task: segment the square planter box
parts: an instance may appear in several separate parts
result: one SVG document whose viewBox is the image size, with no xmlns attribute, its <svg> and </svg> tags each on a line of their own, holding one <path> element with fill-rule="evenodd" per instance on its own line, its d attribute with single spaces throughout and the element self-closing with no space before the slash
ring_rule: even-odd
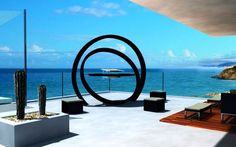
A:
<svg viewBox="0 0 236 147">
<path fill-rule="evenodd" d="M 58 114 L 60 115 L 51 116 L 48 118 L 39 119 L 31 120 L 23 122 L 14 122 L 1 118 L 0 119 L 0 144 L 1 144 L 7 147 L 24 147 L 36 144 L 45 141 L 59 137 L 69 134 L 69 115 L 65 114 Z"/>
</svg>

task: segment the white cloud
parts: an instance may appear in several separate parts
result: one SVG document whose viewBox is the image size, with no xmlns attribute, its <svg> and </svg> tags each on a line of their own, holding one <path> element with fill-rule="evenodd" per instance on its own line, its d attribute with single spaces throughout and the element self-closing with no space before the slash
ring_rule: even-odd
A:
<svg viewBox="0 0 236 147">
<path fill-rule="evenodd" d="M 211 66 L 215 67 L 220 66 L 218 67 L 231 66 L 236 65 L 236 50 L 232 50 L 227 53 L 223 54 L 216 54 L 215 52 L 215 55 L 205 59 L 200 60 L 199 63 L 200 65 L 205 66 Z"/>
<path fill-rule="evenodd" d="M 119 4 L 113 3 L 104 3 L 103 6 L 104 8 L 111 9 L 118 9 L 120 7 Z"/>
<path fill-rule="evenodd" d="M 116 44 L 117 48 L 120 52 L 125 53 L 126 51 L 126 46 L 122 44 Z"/>
<path fill-rule="evenodd" d="M 87 7 L 83 7 L 79 5 L 70 6 L 70 7 L 63 9 L 57 9 L 56 8 L 55 13 L 60 14 L 64 13 L 73 14 L 83 14 L 90 15 L 98 17 L 105 17 L 116 16 L 125 15 L 126 13 L 125 11 L 121 9 L 119 4 L 113 3 L 104 3 L 96 1 L 92 1 L 91 6 Z"/>
<path fill-rule="evenodd" d="M 76 13 L 78 13 L 82 11 L 82 7 L 77 5 L 76 6 L 72 6 L 68 8 L 69 12 Z"/>
<path fill-rule="evenodd" d="M 184 52 L 184 57 L 191 58 L 196 58 L 197 57 L 196 54 L 187 49 L 185 49 Z"/>
<path fill-rule="evenodd" d="M 55 50 L 51 49 L 47 49 L 40 46 L 36 44 L 33 44 L 29 50 L 29 52 L 34 53 L 38 53 L 39 54 L 44 53 L 52 55 L 56 53 L 57 54 Z"/>
<path fill-rule="evenodd" d="M 106 10 L 95 8 L 83 8 L 81 12 L 85 14 L 91 15 L 99 17 L 112 16 L 113 14 Z"/>
<path fill-rule="evenodd" d="M 116 12 L 120 15 L 126 15 L 126 12 L 123 10 L 119 10 Z"/>
<path fill-rule="evenodd" d="M 95 35 L 77 35 L 71 34 L 73 35 L 64 35 L 58 36 L 59 39 L 75 41 L 87 41 L 92 39 L 96 37 Z"/>
<path fill-rule="evenodd" d="M 67 57 L 72 58 L 70 57 L 75 57 L 76 54 L 72 53 L 66 53 Z"/>
<path fill-rule="evenodd" d="M 34 43 L 30 49 L 30 51 L 36 53 L 40 53 L 44 51 L 45 50 L 41 47 L 35 44 Z"/>
<path fill-rule="evenodd" d="M 207 66 L 227 66 L 236 65 L 236 58 L 234 57 L 215 57 L 217 58 L 212 57 L 214 58 L 204 59 L 199 61 L 200 65 Z"/>
<path fill-rule="evenodd" d="M 0 52 L 10 52 L 10 48 L 6 46 L 2 46 L 4 47 L 0 47 Z"/>
<path fill-rule="evenodd" d="M 2 46 L 1 48 L 0 46 L 0 52 L 5 53 L 7 53 L 8 56 L 13 56 L 13 53 L 12 53 L 10 48 L 6 46 Z"/>
<path fill-rule="evenodd" d="M 64 13 L 64 10 L 62 9 L 56 9 L 54 12 L 58 14 L 60 14 Z"/>
<path fill-rule="evenodd" d="M 172 58 L 175 58 L 176 56 L 172 50 L 168 50 L 167 55 Z"/>
<path fill-rule="evenodd" d="M 72 6 L 67 9 L 68 14 L 69 13 L 76 14 L 80 13 L 84 14 L 91 15 L 98 17 L 112 16 L 110 15 L 113 15 L 106 10 L 93 7 L 91 7 L 85 8 L 78 5 L 74 5 L 76 6 Z"/>
</svg>

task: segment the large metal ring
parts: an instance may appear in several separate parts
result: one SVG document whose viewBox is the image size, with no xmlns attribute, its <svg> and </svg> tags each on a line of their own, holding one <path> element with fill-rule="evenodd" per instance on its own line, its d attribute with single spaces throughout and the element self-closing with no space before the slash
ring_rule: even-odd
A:
<svg viewBox="0 0 236 147">
<path fill-rule="evenodd" d="M 146 67 L 144 59 L 141 53 L 137 47 L 129 40 L 123 37 L 116 35 L 105 35 L 96 38 L 88 42 L 78 53 L 74 61 L 73 67 L 72 70 L 72 84 L 75 92 L 78 97 L 79 98 L 83 100 L 84 104 L 85 105 L 89 105 L 88 104 L 84 99 L 80 92 L 77 84 L 77 80 L 76 78 L 78 65 L 81 58 L 86 50 L 93 44 L 100 40 L 109 38 L 116 39 L 122 41 L 126 43 L 133 49 L 137 56 L 139 60 L 141 69 L 141 75 L 139 78 L 139 73 L 137 68 L 134 64 L 131 59 L 130 59 L 124 54 L 116 50 L 108 48 L 100 48 L 93 51 L 88 54 L 84 59 L 84 60 L 81 65 L 80 72 L 81 79 L 84 86 L 88 93 L 92 95 L 93 97 L 106 104 L 115 105 L 121 104 L 125 103 L 129 101 L 133 101 L 137 100 L 137 99 L 141 93 L 145 83 L 146 75 Z M 87 59 L 92 55 L 99 52 L 109 52 L 117 55 L 121 57 L 129 63 L 135 73 L 136 77 L 136 87 L 134 93 L 128 98 L 124 100 L 109 100 L 102 97 L 96 94 L 90 87 L 86 81 L 84 77 L 84 64 Z"/>
<path fill-rule="evenodd" d="M 116 105 L 125 103 L 132 100 L 136 99 L 136 95 L 139 91 L 140 80 L 139 73 L 137 68 L 131 59 L 121 52 L 110 48 L 99 48 L 92 51 L 88 54 L 87 54 L 82 63 L 80 69 L 80 75 L 82 83 L 83 84 L 85 88 L 88 92 L 90 94 L 95 98 L 100 101 L 106 104 L 112 105 Z M 132 68 L 135 74 L 136 78 L 136 87 L 134 93 L 128 98 L 124 100 L 109 100 L 105 98 L 102 97 L 94 92 L 85 79 L 84 72 L 84 65 L 88 58 L 93 55 L 101 52 L 105 52 L 114 54 L 119 56 L 125 60 Z"/>
</svg>

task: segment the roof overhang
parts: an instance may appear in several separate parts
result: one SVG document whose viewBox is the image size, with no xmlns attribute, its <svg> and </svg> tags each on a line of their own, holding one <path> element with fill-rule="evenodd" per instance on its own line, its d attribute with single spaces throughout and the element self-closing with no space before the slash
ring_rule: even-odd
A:
<svg viewBox="0 0 236 147">
<path fill-rule="evenodd" d="M 131 1 L 140 5 L 148 8 L 173 19 L 177 21 L 187 25 L 193 28 L 195 28 L 209 35 L 216 36 L 236 35 L 236 0 L 131 0 Z"/>
</svg>

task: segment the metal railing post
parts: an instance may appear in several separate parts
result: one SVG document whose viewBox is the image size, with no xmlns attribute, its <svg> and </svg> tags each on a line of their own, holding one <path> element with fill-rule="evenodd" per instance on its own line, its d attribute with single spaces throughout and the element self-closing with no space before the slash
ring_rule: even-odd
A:
<svg viewBox="0 0 236 147">
<path fill-rule="evenodd" d="M 109 76 L 108 78 L 109 82 L 109 88 L 108 86 L 109 89 L 109 93 L 111 89 L 111 84 L 110 86 L 111 82 L 111 80 Z"/>
<path fill-rule="evenodd" d="M 64 93 L 64 75 L 62 71 L 61 76 L 61 93 L 63 99 Z"/>
<path fill-rule="evenodd" d="M 27 15 L 26 17 L 27 13 L 25 8 L 24 11 L 24 69 L 26 76 L 25 78 L 26 82 L 25 84 L 26 88 L 26 92 L 25 90 L 26 95 L 24 96 L 26 96 L 25 103 L 25 107 L 27 104 Z"/>
<path fill-rule="evenodd" d="M 164 91 L 164 85 L 165 87 L 164 83 L 165 85 L 164 80 L 164 72 L 162 72 L 162 91 Z"/>
</svg>

